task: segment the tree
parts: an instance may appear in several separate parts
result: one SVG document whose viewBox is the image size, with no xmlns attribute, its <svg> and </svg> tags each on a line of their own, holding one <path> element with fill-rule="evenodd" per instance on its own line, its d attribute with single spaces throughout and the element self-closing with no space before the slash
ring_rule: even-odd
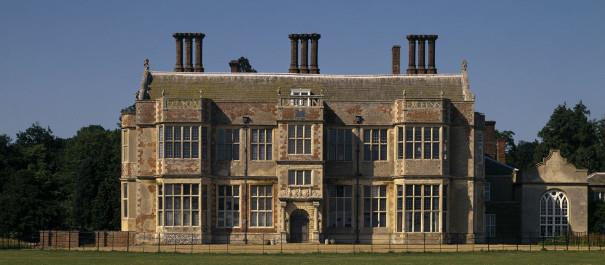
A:
<svg viewBox="0 0 605 265">
<path fill-rule="evenodd" d="M 237 61 L 239 66 L 237 67 L 239 68 L 241 72 L 254 73 L 258 72 L 251 66 L 251 65 L 248 59 L 244 57 L 240 57 Z"/>
<path fill-rule="evenodd" d="M 596 233 L 605 233 L 605 202 L 601 201 L 594 201 L 589 204 L 589 231 Z"/>
<path fill-rule="evenodd" d="M 49 128 L 45 129 L 35 123 L 24 132 L 19 132 L 15 143 L 10 145 L 5 143 L 0 149 L 7 149 L 14 155 L 8 160 L 12 165 L 11 173 L 8 175 L 0 193 L 0 205 L 3 205 L 3 209 L 0 213 L 0 232 L 15 232 L 19 234 L 27 234 L 36 232 L 43 229 L 55 229 L 64 227 L 66 217 L 65 200 L 67 194 L 64 180 L 57 174 L 58 162 L 64 141 L 54 136 Z M 6 142 L 6 137 L 1 141 Z"/>
<path fill-rule="evenodd" d="M 557 106 L 554 111 L 549 120 L 542 130 L 538 134 L 542 141 L 537 150 L 536 155 L 540 157 L 546 156 L 550 149 L 560 149 L 562 155 L 572 163 L 578 167 L 587 169 L 592 172 L 596 171 L 602 168 L 602 162 L 599 156 L 603 147 L 600 143 L 600 137 L 597 123 L 588 119 L 590 113 L 586 106 L 580 101 L 573 109 L 568 108 L 565 104 Z"/>
<path fill-rule="evenodd" d="M 71 202 L 73 213 L 71 220 L 71 226 L 78 229 L 86 230 L 115 229 L 119 228 L 119 202 L 120 150 L 120 130 L 109 131 L 98 125 L 92 125 L 80 129 L 74 137 L 69 140 L 66 148 L 63 172 L 72 182 L 73 188 Z"/>
</svg>

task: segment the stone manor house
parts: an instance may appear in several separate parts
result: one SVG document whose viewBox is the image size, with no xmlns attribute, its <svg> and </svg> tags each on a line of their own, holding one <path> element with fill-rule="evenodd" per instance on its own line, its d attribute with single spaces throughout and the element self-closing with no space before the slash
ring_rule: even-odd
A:
<svg viewBox="0 0 605 265">
<path fill-rule="evenodd" d="M 182 234 L 206 242 L 245 242 L 262 238 L 295 242 L 319 242 L 333 238 L 337 243 L 391 241 L 395 243 L 416 238 L 436 240 L 448 234 L 462 235 L 464 241 L 480 241 L 500 235 L 531 233 L 541 236 L 556 236 L 568 231 L 583 232 L 587 231 L 587 201 L 605 195 L 605 174 L 597 173 L 590 176 L 566 162 L 556 150 L 533 170 L 522 174 L 503 163 L 504 144 L 495 137 L 495 123 L 475 110 L 475 95 L 470 89 L 466 61 L 458 74 L 438 74 L 435 64 L 436 35 L 408 35 L 408 67 L 400 74 L 400 46 L 392 46 L 392 73 L 377 75 L 343 75 L 321 74 L 318 64 L 318 34 L 290 34 L 291 62 L 287 73 L 245 73 L 236 60 L 230 63 L 231 73 L 205 73 L 202 61 L 203 33 L 176 33 L 176 64 L 172 72 L 150 71 L 147 60 L 142 82 L 133 106 L 121 111 L 122 155 L 121 198 L 122 230 L 165 237 Z"/>
</svg>

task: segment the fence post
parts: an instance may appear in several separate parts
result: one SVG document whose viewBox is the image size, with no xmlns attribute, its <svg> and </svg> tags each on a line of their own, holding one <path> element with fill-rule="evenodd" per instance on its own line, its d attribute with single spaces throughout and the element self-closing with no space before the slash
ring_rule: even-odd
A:
<svg viewBox="0 0 605 265">
<path fill-rule="evenodd" d="M 194 235 L 195 234 L 191 233 L 191 239 L 190 244 L 191 246 L 190 253 L 193 253 Z"/>
<path fill-rule="evenodd" d="M 280 231 L 280 254 L 283 254 L 283 235 Z"/>
<path fill-rule="evenodd" d="M 440 237 L 439 246 L 439 250 L 440 254 L 442 251 L 443 235 L 441 232 Z"/>
<path fill-rule="evenodd" d="M 129 234 L 130 236 L 130 231 L 127 231 L 127 238 L 126 251 L 129 252 L 129 248 L 130 238 Z"/>
<path fill-rule="evenodd" d="M 157 249 L 157 253 L 160 253 L 161 251 L 160 247 L 161 245 L 161 233 L 157 233 L 158 237 L 158 242 L 157 246 L 158 245 Z"/>
<path fill-rule="evenodd" d="M 456 243 L 456 252 L 459 252 L 459 234 L 455 234 L 457 235 L 456 237 L 456 241 L 455 239 Z"/>
<path fill-rule="evenodd" d="M 144 231 L 143 235 L 142 250 L 143 254 L 145 251 L 145 247 L 146 241 L 145 243 L 146 239 L 146 234 Z"/>
<path fill-rule="evenodd" d="M 487 244 L 488 250 L 489 253 L 490 251 L 490 238 L 488 237 L 486 237 Z"/>
<path fill-rule="evenodd" d="M 389 233 L 389 237 L 388 241 L 389 239 L 388 245 L 388 249 L 390 253 L 391 251 L 391 245 L 392 237 L 392 233 Z"/>
<path fill-rule="evenodd" d="M 67 231 L 68 233 L 68 251 L 72 250 L 71 249 L 71 231 Z"/>
<path fill-rule="evenodd" d="M 588 250 L 590 253 L 591 249 L 590 236 L 590 235 L 589 231 L 588 233 L 587 231 L 587 238 Z"/>
<path fill-rule="evenodd" d="M 423 252 L 426 252 L 426 233 L 423 233 Z"/>
</svg>

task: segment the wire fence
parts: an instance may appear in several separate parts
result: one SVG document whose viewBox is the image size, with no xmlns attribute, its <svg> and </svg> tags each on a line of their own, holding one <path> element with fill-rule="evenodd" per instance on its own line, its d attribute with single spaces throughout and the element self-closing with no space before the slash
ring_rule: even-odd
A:
<svg viewBox="0 0 605 265">
<path fill-rule="evenodd" d="M 285 235 L 259 233 L 252 235 L 246 240 L 239 239 L 226 242 L 209 242 L 197 233 L 142 233 L 115 231 L 97 231 L 93 232 L 73 231 L 41 231 L 37 234 L 25 235 L 8 234 L 0 237 L 0 249 L 43 249 L 78 251 L 113 251 L 159 253 L 254 253 L 258 254 L 299 253 L 394 253 L 417 252 L 470 252 L 493 251 L 602 251 L 605 244 L 605 234 L 571 233 L 557 237 L 542 237 L 535 235 L 522 235 L 503 238 L 487 238 L 480 234 L 403 234 L 399 233 L 385 234 L 363 239 L 368 243 L 353 243 L 339 242 L 336 235 L 325 234 L 323 242 L 288 243 Z"/>
</svg>

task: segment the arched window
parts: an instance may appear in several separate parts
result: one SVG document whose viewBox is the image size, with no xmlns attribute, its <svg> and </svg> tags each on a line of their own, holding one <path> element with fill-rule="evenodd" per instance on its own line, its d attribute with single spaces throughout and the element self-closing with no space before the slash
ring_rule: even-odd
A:
<svg viewBox="0 0 605 265">
<path fill-rule="evenodd" d="M 565 235 L 568 230 L 568 200 L 566 196 L 562 191 L 554 190 L 550 190 L 543 194 L 540 200 L 540 226 L 541 236 L 546 237 L 551 237 Z"/>
</svg>

